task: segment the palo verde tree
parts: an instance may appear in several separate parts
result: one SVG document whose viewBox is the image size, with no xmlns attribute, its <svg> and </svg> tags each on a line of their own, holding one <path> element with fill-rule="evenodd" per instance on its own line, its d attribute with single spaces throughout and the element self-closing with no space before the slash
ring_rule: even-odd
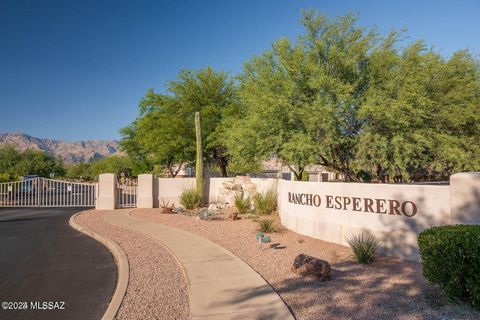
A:
<svg viewBox="0 0 480 320">
<path fill-rule="evenodd" d="M 298 38 L 293 45 L 289 39 L 282 39 L 274 43 L 271 49 L 247 62 L 241 75 L 239 92 L 244 108 L 244 113 L 241 121 L 236 121 L 229 132 L 226 142 L 230 154 L 236 159 L 246 162 L 252 162 L 276 156 L 291 168 L 297 179 L 301 179 L 302 173 L 309 164 L 321 164 L 344 174 L 347 179 L 356 179 L 352 167 L 352 162 L 362 122 L 358 117 L 358 112 L 368 86 L 369 53 L 375 45 L 378 36 L 373 32 L 355 25 L 355 17 L 349 15 L 330 20 L 311 11 L 304 11 L 301 20 L 305 28 L 305 34 Z"/>
</svg>

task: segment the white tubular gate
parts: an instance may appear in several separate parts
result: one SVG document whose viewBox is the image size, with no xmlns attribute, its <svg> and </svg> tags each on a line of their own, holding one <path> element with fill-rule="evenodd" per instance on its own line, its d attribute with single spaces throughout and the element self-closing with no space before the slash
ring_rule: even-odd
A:
<svg viewBox="0 0 480 320">
<path fill-rule="evenodd" d="M 93 183 L 81 183 L 48 179 L 39 177 L 20 181 L 0 183 L 0 207 L 91 207 L 95 206 L 96 194 L 96 185 Z"/>
<path fill-rule="evenodd" d="M 117 182 L 117 201 L 116 208 L 132 208 L 137 207 L 138 182 L 139 181 L 133 180 L 129 180 L 125 182 Z"/>
</svg>

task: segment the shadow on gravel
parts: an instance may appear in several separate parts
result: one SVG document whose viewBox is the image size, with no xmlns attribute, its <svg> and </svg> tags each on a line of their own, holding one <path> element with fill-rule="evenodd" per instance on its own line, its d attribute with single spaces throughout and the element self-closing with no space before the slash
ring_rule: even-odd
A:
<svg viewBox="0 0 480 320">
<path fill-rule="evenodd" d="M 305 319 L 386 319 L 390 320 L 395 318 L 410 319 L 436 319 L 443 318 L 466 319 L 480 319 L 480 312 L 465 305 L 449 304 L 439 289 L 425 282 L 422 278 L 419 264 L 407 262 L 389 258 L 382 258 L 370 265 L 361 265 L 351 262 L 345 262 L 332 265 L 332 280 L 323 282 L 294 277 L 275 284 L 278 292 L 283 297 L 287 304 L 291 303 L 296 316 Z"/>
</svg>

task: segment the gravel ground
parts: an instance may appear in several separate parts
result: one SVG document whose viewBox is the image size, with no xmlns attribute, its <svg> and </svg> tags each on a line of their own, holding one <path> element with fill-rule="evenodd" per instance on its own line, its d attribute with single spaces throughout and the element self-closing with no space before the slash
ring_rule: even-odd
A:
<svg viewBox="0 0 480 320">
<path fill-rule="evenodd" d="M 133 214 L 140 218 L 178 228 L 204 237 L 226 248 L 245 261 L 271 284 L 293 312 L 297 319 L 464 319 L 480 319 L 480 313 L 464 305 L 449 304 L 438 289 L 426 283 L 422 278 L 420 264 L 392 258 L 382 257 L 372 264 L 365 266 L 356 264 L 351 260 L 348 247 L 343 246 L 303 236 L 287 230 L 272 234 L 272 243 L 280 243 L 278 249 L 267 248 L 261 252 L 255 238 L 258 224 L 248 219 L 230 221 L 224 220 L 206 221 L 198 220 L 193 217 L 177 214 L 161 214 L 159 209 L 136 209 Z M 301 252 L 330 261 L 332 268 L 332 281 L 323 282 L 302 279 L 293 275 L 290 269 L 294 259 Z"/>
<path fill-rule="evenodd" d="M 94 231 L 115 241 L 124 250 L 129 262 L 130 276 L 126 294 L 115 319 L 175 319 L 179 320 L 190 319 L 188 288 L 181 268 L 171 254 L 161 245 L 156 241 L 120 227 L 114 226 L 103 221 L 102 216 L 107 212 L 97 211 L 88 211 L 77 216 L 76 222 Z"/>
</svg>

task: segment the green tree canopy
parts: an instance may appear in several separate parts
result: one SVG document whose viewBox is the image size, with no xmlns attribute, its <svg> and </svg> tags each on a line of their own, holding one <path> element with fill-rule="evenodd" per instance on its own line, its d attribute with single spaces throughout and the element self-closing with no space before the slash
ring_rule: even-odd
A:
<svg viewBox="0 0 480 320">
<path fill-rule="evenodd" d="M 460 51 L 447 59 L 428 49 L 422 41 L 415 42 L 400 52 L 391 41 L 372 53 L 371 58 L 370 90 L 361 110 L 361 116 L 365 123 L 358 146 L 357 158 L 360 166 L 385 170 L 397 181 L 444 180 L 455 172 L 480 170 L 480 74 L 478 64 L 467 51 Z"/>
<path fill-rule="evenodd" d="M 194 116 L 196 110 L 200 112 L 202 119 L 202 132 L 205 142 L 203 147 L 206 163 L 218 165 L 225 176 L 229 159 L 221 139 L 224 128 L 221 124 L 222 119 L 236 110 L 237 100 L 235 89 L 233 82 L 225 73 L 214 71 L 211 67 L 198 71 L 183 70 L 176 79 L 168 84 L 168 94 L 160 94 L 150 90 L 141 101 L 139 116 L 131 125 L 121 130 L 121 147 L 134 158 L 143 159 L 153 168 L 154 164 L 159 164 L 167 168 L 170 176 L 175 176 L 178 172 L 179 164 L 195 162 L 195 139 Z"/>
<path fill-rule="evenodd" d="M 0 147 L 0 178 L 5 181 L 17 180 L 19 177 L 27 175 L 37 175 L 43 177 L 49 177 L 51 173 L 55 174 L 56 176 L 60 176 L 64 174 L 63 162 L 41 151 L 35 150 L 26 150 L 22 152 L 16 150 L 14 146 L 7 145 L 7 146 Z"/>
<path fill-rule="evenodd" d="M 480 81 L 478 64 L 467 51 L 461 51 L 446 59 L 430 50 L 420 41 L 401 48 L 400 33 L 392 32 L 383 38 L 374 30 L 368 30 L 357 25 L 355 16 L 349 15 L 331 19 L 318 15 L 312 11 L 304 11 L 301 21 L 306 32 L 293 43 L 287 38 L 274 42 L 271 49 L 247 62 L 240 77 L 241 118 L 232 122 L 224 142 L 233 161 L 246 164 L 277 157 L 290 166 L 298 180 L 308 164 L 321 164 L 334 171 L 343 173 L 346 180 L 359 180 L 356 174 L 359 170 L 387 174 L 399 181 L 415 181 L 423 178 L 441 179 L 456 171 L 480 170 L 480 120 Z"/>
<path fill-rule="evenodd" d="M 135 160 L 127 156 L 112 155 L 106 158 L 100 159 L 90 163 L 80 163 L 68 165 L 65 177 L 72 179 L 80 179 L 89 181 L 98 180 L 98 175 L 105 173 L 113 173 L 119 176 L 132 177 L 145 172 L 143 168 L 139 168 Z"/>
<path fill-rule="evenodd" d="M 97 179 L 100 174 L 105 173 L 113 173 L 119 176 L 123 175 L 129 177 L 139 174 L 135 172 L 135 166 L 131 158 L 124 156 L 113 155 L 108 157 L 91 163 L 90 171 L 92 176 Z"/>
<path fill-rule="evenodd" d="M 239 121 L 235 122 L 226 141 L 229 152 L 234 158 L 246 162 L 256 161 L 276 156 L 289 166 L 299 180 L 307 165 L 315 163 L 322 164 L 336 171 L 343 172 L 348 179 L 354 177 L 351 167 L 356 144 L 362 123 L 358 116 L 358 112 L 368 86 L 368 77 L 369 53 L 375 45 L 377 38 L 376 34 L 355 25 L 356 19 L 352 16 L 346 16 L 331 20 L 317 15 L 312 11 L 305 11 L 301 20 L 306 32 L 293 44 L 286 38 L 274 43 L 271 49 L 247 62 L 241 75 L 239 92 L 245 109 L 243 118 Z"/>
<path fill-rule="evenodd" d="M 92 164 L 90 163 L 77 163 L 79 164 L 74 164 L 68 165 L 67 164 L 65 177 L 71 179 L 79 179 L 83 180 L 90 181 L 96 180 L 96 178 L 92 172 Z"/>
</svg>

